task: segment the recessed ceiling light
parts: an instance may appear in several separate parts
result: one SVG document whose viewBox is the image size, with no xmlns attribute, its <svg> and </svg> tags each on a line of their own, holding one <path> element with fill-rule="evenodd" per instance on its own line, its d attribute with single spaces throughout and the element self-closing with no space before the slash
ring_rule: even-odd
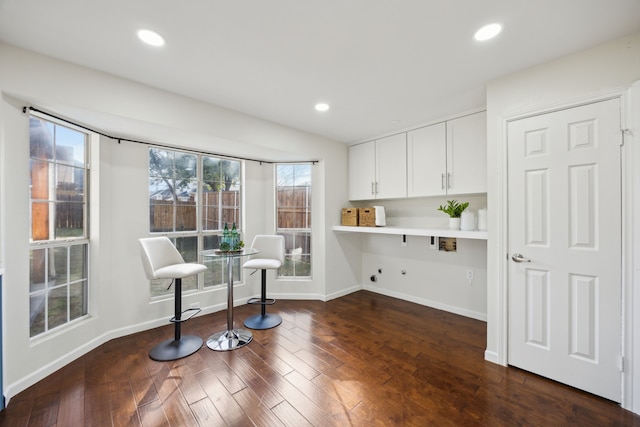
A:
<svg viewBox="0 0 640 427">
<path fill-rule="evenodd" d="M 330 107 L 328 104 L 324 103 L 319 103 L 315 105 L 315 109 L 318 111 L 323 112 L 327 111 L 331 108 Z"/>
<path fill-rule="evenodd" d="M 485 41 L 490 39 L 496 36 L 500 33 L 502 29 L 502 25 L 498 23 L 492 23 L 481 28 L 474 34 L 474 38 L 478 41 Z"/>
<path fill-rule="evenodd" d="M 154 31 L 145 29 L 142 29 L 137 32 L 138 37 L 145 43 L 152 46 L 159 47 L 165 45 L 165 39 L 161 35 Z"/>
</svg>

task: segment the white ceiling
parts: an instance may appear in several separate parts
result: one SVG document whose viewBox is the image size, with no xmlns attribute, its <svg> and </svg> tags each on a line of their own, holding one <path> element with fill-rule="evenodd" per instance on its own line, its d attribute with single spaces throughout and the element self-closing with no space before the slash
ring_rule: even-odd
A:
<svg viewBox="0 0 640 427">
<path fill-rule="evenodd" d="M 0 0 L 0 40 L 8 43 L 312 133 L 348 143 L 375 137 L 483 106 L 486 81 L 632 33 L 640 31 L 640 0 L 227 0 L 120 0 L 98 1 L 76 0 Z M 159 31 L 168 41 L 162 50 L 145 46 L 135 37 L 136 30 L 143 27 Z M 505 28 L 496 39 L 483 43 L 473 41 L 473 34 L 480 26 L 499 21 Z M 318 114 L 312 107 L 319 101 L 329 102 L 331 111 Z"/>
</svg>

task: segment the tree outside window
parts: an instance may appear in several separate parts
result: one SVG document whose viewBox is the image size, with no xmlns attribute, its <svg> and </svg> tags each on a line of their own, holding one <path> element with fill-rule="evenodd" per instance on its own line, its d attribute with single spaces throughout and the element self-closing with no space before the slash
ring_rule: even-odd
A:
<svg viewBox="0 0 640 427">
<path fill-rule="evenodd" d="M 182 286 L 185 292 L 194 291 L 212 286 L 218 286 L 226 283 L 225 264 L 221 260 L 201 257 L 201 251 L 218 248 L 221 233 L 226 223 L 230 228 L 234 222 L 239 229 L 241 224 L 241 162 L 233 160 L 173 150 L 149 148 L 149 182 L 150 232 L 166 235 L 172 240 L 186 262 L 200 262 L 208 266 L 209 270 L 198 276 L 194 276 L 183 279 Z M 151 280 L 151 296 L 154 297 L 172 294 L 171 280 Z M 234 265 L 234 277 L 239 280 L 241 272 L 238 260 Z"/>
</svg>

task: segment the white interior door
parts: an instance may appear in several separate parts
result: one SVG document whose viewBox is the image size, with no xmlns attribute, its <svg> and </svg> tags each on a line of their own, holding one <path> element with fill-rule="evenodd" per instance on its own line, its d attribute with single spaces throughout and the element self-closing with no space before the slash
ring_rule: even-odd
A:
<svg viewBox="0 0 640 427">
<path fill-rule="evenodd" d="M 508 360 L 510 364 L 620 403 L 621 393 L 621 196 L 620 160 L 621 126 L 620 100 L 614 99 L 510 122 L 508 128 L 509 289 L 509 307 Z"/>
</svg>

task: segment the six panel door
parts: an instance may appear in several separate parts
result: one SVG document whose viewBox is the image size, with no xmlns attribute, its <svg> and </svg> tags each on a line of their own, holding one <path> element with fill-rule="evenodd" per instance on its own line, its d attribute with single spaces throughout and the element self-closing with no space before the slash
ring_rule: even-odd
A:
<svg viewBox="0 0 640 427">
<path fill-rule="evenodd" d="M 621 397 L 621 238 L 620 99 L 614 99 L 510 122 L 508 126 L 508 162 L 509 300 L 508 360 L 510 364 L 618 402 Z"/>
</svg>

